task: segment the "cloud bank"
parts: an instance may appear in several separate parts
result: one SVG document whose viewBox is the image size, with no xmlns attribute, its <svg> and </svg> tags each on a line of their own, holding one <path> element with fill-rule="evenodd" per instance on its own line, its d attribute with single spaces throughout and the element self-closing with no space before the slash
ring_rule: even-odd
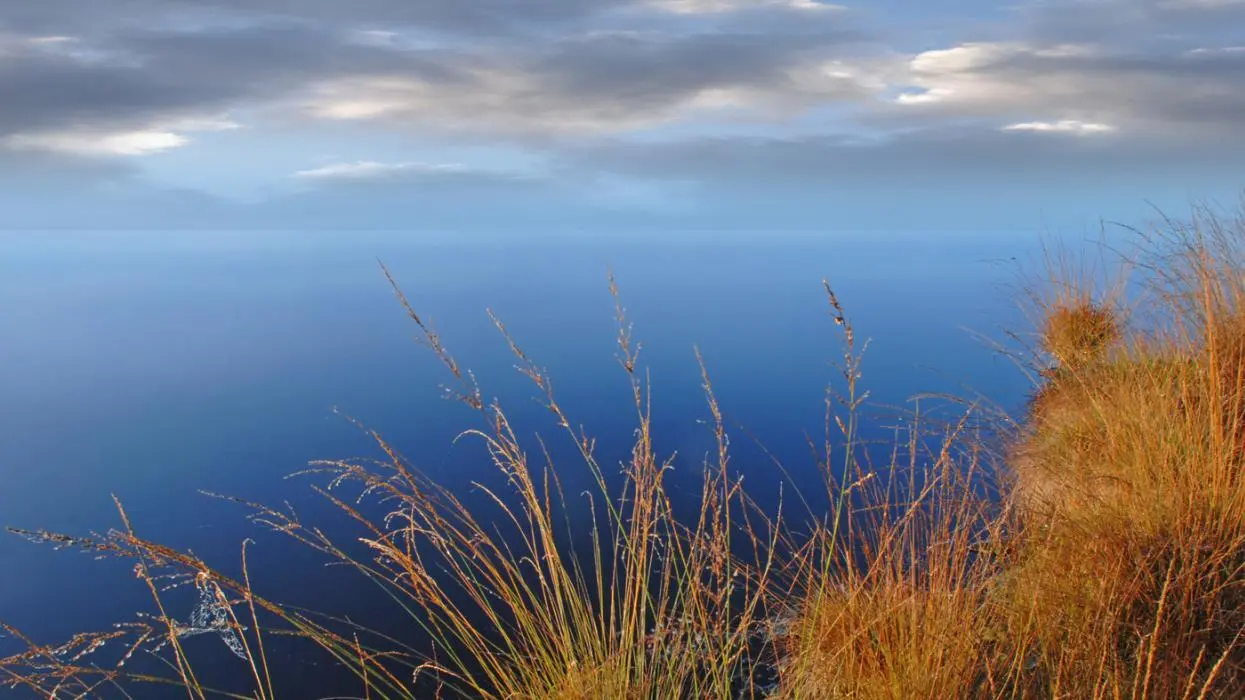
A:
<svg viewBox="0 0 1245 700">
<path fill-rule="evenodd" d="M 444 226 L 493 225 L 507 218 L 536 226 L 614 221 L 628 225 L 689 226 L 796 220 L 832 227 L 877 223 L 882 202 L 902 197 L 931 204 L 930 220 L 953 226 L 986 192 L 1012 193 L 1021 204 L 997 213 L 999 226 L 1095 190 L 1106 200 L 1133 186 L 1136 198 L 1245 186 L 1245 35 L 1245 3 L 1229 0 L 1029 0 L 1002 10 L 985 0 L 959 2 L 956 35 L 921 33 L 902 2 L 863 7 L 812 0 L 539 0 L 518 5 L 508 0 L 116 0 L 0 0 L 0 227 L 102 226 L 290 226 L 329 221 L 342 226 L 436 222 Z M 239 203 L 211 189 L 186 189 L 176 178 L 228 155 L 262 195 Z M 398 152 L 389 152 L 348 134 L 388 135 Z M 261 173 L 254 163 L 288 163 L 283 171 Z"/>
</svg>

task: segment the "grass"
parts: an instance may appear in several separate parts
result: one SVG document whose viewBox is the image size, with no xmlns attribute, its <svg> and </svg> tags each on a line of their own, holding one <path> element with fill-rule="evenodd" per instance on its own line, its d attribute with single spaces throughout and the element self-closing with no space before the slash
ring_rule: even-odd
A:
<svg viewBox="0 0 1245 700">
<path fill-rule="evenodd" d="M 1160 237 L 1150 239 L 1151 311 L 1163 321 L 1145 332 L 1103 334 L 1081 328 L 1123 326 L 1107 312 L 1080 299 L 1071 307 L 1055 303 L 1046 329 L 1058 339 L 1047 344 L 1066 350 L 1032 405 L 1029 423 L 1010 460 L 1029 534 L 1010 574 L 1015 613 L 1031 628 L 1051 674 L 1074 695 L 1102 697 L 1226 697 L 1238 695 L 1245 681 L 1245 651 L 1238 636 L 1245 627 L 1245 508 L 1241 455 L 1245 413 L 1240 326 L 1245 298 L 1245 260 L 1239 257 L 1245 226 L 1226 227 L 1204 216 L 1192 227 L 1170 226 Z M 1066 347 L 1070 338 L 1081 338 L 1081 347 Z"/>
<path fill-rule="evenodd" d="M 702 382 L 715 448 L 706 458 L 694 514 L 682 517 L 665 479 L 672 461 L 653 443 L 650 386 L 616 286 L 619 370 L 630 384 L 636 439 L 624 465 L 602 464 L 592 438 L 563 411 L 550 379 L 495 318 L 497 328 L 581 464 L 552 466 L 545 439 L 520 440 L 500 403 L 483 401 L 483 391 L 394 283 L 396 296 L 462 402 L 476 411 L 478 422 L 463 435 L 482 442 L 507 488 L 477 487 L 493 505 L 481 510 L 434 482 L 374 432 L 378 459 L 317 462 L 309 471 L 316 491 L 356 523 L 361 535 L 339 540 L 291 511 L 243 502 L 253 520 L 355 570 L 409 615 L 410 640 L 379 633 L 346 619 L 290 608 L 253 590 L 243 546 L 242 576 L 230 578 L 204 561 L 139 536 L 118 503 L 122 527 L 89 538 L 18 529 L 33 541 L 131 560 L 151 595 L 152 609 L 115 628 L 49 646 L 0 626 L 25 649 L 0 661 L 0 685 L 51 698 L 117 695 L 158 683 L 191 697 L 280 698 L 282 679 L 268 661 L 273 641 L 300 643 L 307 657 L 326 656 L 357 678 L 357 697 L 610 698 L 1240 698 L 1245 683 L 1245 224 L 1199 211 L 1188 224 L 1169 220 L 1146 236 L 1115 279 L 1085 274 L 1065 259 L 1048 258 L 1050 278 L 1033 290 L 1037 383 L 1026 414 L 998 451 L 979 429 L 985 409 L 965 404 L 949 420 L 918 413 L 896 437 L 889 464 L 873 465 L 860 437 L 868 398 L 860 383 L 863 344 L 828 284 L 828 314 L 843 333 L 841 376 L 827 396 L 823 441 L 813 446 L 832 507 L 826 513 L 797 508 L 801 494 L 770 512 L 753 503 L 732 461 L 729 431 L 703 362 Z M 237 691 L 208 688 L 184 639 L 203 632 L 218 635 L 239 658 Z M 558 474 L 574 467 L 592 475 L 587 521 L 572 519 Z M 189 624 L 165 612 L 169 587 L 194 586 L 200 605 Z"/>
</svg>

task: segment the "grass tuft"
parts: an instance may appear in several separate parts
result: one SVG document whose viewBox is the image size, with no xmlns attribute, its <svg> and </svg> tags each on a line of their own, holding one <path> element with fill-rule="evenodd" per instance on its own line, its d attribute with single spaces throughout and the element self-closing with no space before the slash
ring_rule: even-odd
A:
<svg viewBox="0 0 1245 700">
<path fill-rule="evenodd" d="M 1117 314 L 1109 308 L 1088 300 L 1079 300 L 1072 304 L 1061 304 L 1049 310 L 1041 331 L 1042 347 L 1058 361 L 1060 367 L 1073 369 L 1084 367 L 1105 356 L 1112 346 L 1119 338 L 1121 330 Z"/>
</svg>

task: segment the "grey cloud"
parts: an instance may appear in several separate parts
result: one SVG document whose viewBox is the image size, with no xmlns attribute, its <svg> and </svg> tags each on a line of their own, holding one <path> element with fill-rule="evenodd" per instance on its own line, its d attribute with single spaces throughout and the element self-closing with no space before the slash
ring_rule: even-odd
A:
<svg viewBox="0 0 1245 700">
<path fill-rule="evenodd" d="M 763 105 L 797 107 L 826 102 L 861 99 L 867 91 L 850 81 L 827 80 L 817 85 L 800 85 L 788 72 L 835 45 L 836 38 L 822 36 L 815 42 L 775 42 L 772 37 L 754 34 L 702 34 L 683 36 L 655 35 L 598 35 L 555 42 L 538 49 L 500 52 L 473 62 L 474 77 L 455 85 L 430 85 L 411 76 L 405 85 L 390 86 L 371 92 L 365 84 L 348 85 L 340 99 L 382 99 L 392 103 L 384 117 L 432 129 L 449 125 L 461 130 L 508 135 L 608 132 L 662 123 L 693 107 L 697 97 L 714 90 L 738 91 L 742 100 Z"/>
<path fill-rule="evenodd" d="M 1034 81 L 1052 73 L 1063 77 L 1071 88 L 1070 99 L 1108 115 L 1117 114 L 1129 121 L 1167 123 L 1181 129 L 1212 127 L 1221 131 L 1217 136 L 1245 136 L 1245 51 L 1190 53 L 1186 51 L 1161 53 L 1156 51 L 1146 55 L 1107 56 L 1099 59 L 1074 57 L 1053 60 L 1046 71 L 1037 66 L 1014 66 L 1014 72 L 1004 68 L 1004 76 L 1030 76 Z"/>
<path fill-rule="evenodd" d="M 1141 137 L 1177 140 L 1245 138 L 1245 52 L 1211 47 L 1175 47 L 1142 49 L 1101 44 L 1042 44 L 1005 42 L 963 45 L 944 52 L 921 55 L 913 64 L 908 80 L 921 90 L 906 102 L 878 106 L 879 123 L 919 124 L 958 118 L 975 118 L 995 127 L 1017 122 L 1073 120 L 1105 124 Z"/>
<path fill-rule="evenodd" d="M 156 120 L 193 116 L 230 107 L 245 99 L 263 99 L 297 87 L 322 74 L 378 66 L 377 50 L 345 45 L 329 52 L 323 49 L 332 36 L 320 31 L 294 27 L 266 26 L 231 31 L 215 30 L 187 32 L 134 31 L 92 48 L 94 55 L 85 58 L 59 46 L 25 45 L 6 57 L 0 76 L 0 94 L 5 95 L 5 107 L 0 112 L 0 134 L 37 129 L 135 127 Z"/>
<path fill-rule="evenodd" d="M 617 143 L 568 154 L 565 167 L 603 169 L 622 177 L 665 184 L 692 209 L 680 222 L 705 229 L 911 229 L 915 230 L 1085 227 L 1101 219 L 1135 222 L 1153 204 L 1175 212 L 1198 198 L 1238 196 L 1245 186 L 1245 144 L 1150 144 L 1138 140 L 1081 138 L 1060 134 L 984 131 L 977 129 L 930 129 L 876 141 L 842 136 L 817 136 L 783 139 L 715 138 L 653 144 Z"/>
<path fill-rule="evenodd" d="M 1238 165 L 1245 156 L 1245 143 L 1208 140 L 1194 144 L 1127 139 L 1114 135 L 1081 137 L 1062 134 L 989 131 L 978 129 L 931 129 L 888 137 L 879 141 L 840 136 L 815 136 L 781 139 L 712 138 L 648 144 L 617 142 L 567 151 L 565 162 L 567 168 L 598 168 L 633 177 L 772 191 L 794 187 L 832 187 L 855 190 L 895 187 L 936 189 L 968 183 L 989 184 L 994 188 L 1025 187 L 1036 185 L 1102 184 L 1105 179 L 1132 173 L 1161 173 L 1165 178 L 1199 172 L 1206 177 L 1245 177 Z"/>
<path fill-rule="evenodd" d="M 848 13 L 799 10 L 782 4 L 758 5 L 735 12 L 682 16 L 659 12 L 639 0 L 539 0 L 520 5 L 510 0 L 123 0 L 105 4 L 86 0 L 0 0 L 0 24 L 60 32 L 82 29 L 86 42 L 117 53 L 120 61 L 83 62 L 47 50 L 22 52 L 0 72 L 0 90 L 12 106 L 0 113 L 0 132 L 67 126 L 127 126 L 243 105 L 295 98 L 318 109 L 320 116 L 387 119 L 413 128 L 447 128 L 477 137 L 622 130 L 659 124 L 676 117 L 706 91 L 734 90 L 739 98 L 773 109 L 847 104 L 870 107 L 860 114 L 867 126 L 887 128 L 939 117 L 982 116 L 1023 120 L 1070 118 L 1204 124 L 1232 129 L 1241 122 L 1245 54 L 1190 56 L 1188 50 L 1217 45 L 1209 29 L 1245 12 L 1244 4 L 1218 6 L 1209 0 L 1053 0 L 1028 4 L 1025 49 L 984 65 L 911 78 L 927 88 L 949 87 L 960 96 L 963 81 L 990 82 L 973 96 L 898 108 L 876 100 L 876 86 L 849 79 L 802 82 L 792 74 L 826 57 L 860 59 L 864 37 Z M 425 41 L 421 50 L 387 50 L 350 41 L 349 31 L 373 24 L 400 30 L 402 21 L 421 27 Z M 560 25 L 567 32 L 460 42 L 435 34 L 450 26 Z M 1170 21 L 1176 29 L 1197 25 L 1204 33 L 1158 47 L 1146 39 Z M 1083 38 L 1099 52 L 1092 56 L 1051 56 L 1039 51 Z M 190 31 L 183 24 L 215 15 L 213 28 Z M 110 17 L 124 23 L 91 30 L 88 23 Z M 887 78 L 902 83 L 902 70 L 893 70 Z"/>
<path fill-rule="evenodd" d="M 270 103 L 310 104 L 326 117 L 352 116 L 358 103 L 384 105 L 366 116 L 424 128 L 461 127 L 477 135 L 494 132 L 530 134 L 561 130 L 569 120 L 591 129 L 661 120 L 705 90 L 723 88 L 762 92 L 773 103 L 783 103 L 789 94 L 805 102 L 856 96 L 858 85 L 836 84 L 812 89 L 791 84 L 784 72 L 810 56 L 856 39 L 840 22 L 784 22 L 791 34 L 777 34 L 774 26 L 747 30 L 722 18 L 707 18 L 700 31 L 676 22 L 666 29 L 577 31 L 542 38 L 456 42 L 445 37 L 410 48 L 399 41 L 391 46 L 361 42 L 352 32 L 373 14 L 408 7 L 437 13 L 451 6 L 502 18 L 508 8 L 513 21 L 558 15 L 562 3 L 551 0 L 518 10 L 508 2 L 400 3 L 236 3 L 217 0 L 214 7 L 247 8 L 246 20 L 210 22 L 197 28 L 171 21 L 173 9 L 208 3 L 133 1 L 108 7 L 119 16 L 133 15 L 134 25 L 91 30 L 77 43 L 50 44 L 17 43 L 0 70 L 0 89 L 7 106 L 0 114 L 0 137 L 25 130 L 142 128 L 151 123 Z M 43 11 L 70 24 L 75 13 L 63 0 L 37 4 L 38 10 L 22 10 L 21 0 L 0 0 L 5 6 L 0 16 L 10 24 Z M 275 19 L 265 11 L 302 11 L 302 20 Z M 344 15 L 350 7 L 350 22 L 329 23 L 330 7 Z M 72 33 L 73 27 L 47 26 L 48 33 Z M 765 16 L 755 9 L 741 14 L 744 18 Z M 790 11 L 778 7 L 774 17 L 787 17 Z"/>
<path fill-rule="evenodd" d="M 1021 7 L 1025 31 L 1031 37 L 1050 40 L 1126 43 L 1135 46 L 1155 45 L 1192 40 L 1213 42 L 1243 40 L 1239 28 L 1245 21 L 1245 3 L 1217 0 L 1032 0 Z"/>
<path fill-rule="evenodd" d="M 607 28 L 688 27 L 729 30 L 742 26 L 754 31 L 813 32 L 835 13 L 814 13 L 760 0 L 740 3 L 740 8 L 729 12 L 680 15 L 663 10 L 652 0 L 319 0 L 110 0 L 106 3 L 95 0 L 0 0 L 0 27 L 25 33 L 105 35 L 119 29 L 157 25 L 179 27 L 207 24 L 233 25 L 270 20 L 296 21 L 348 29 L 388 29 L 432 35 L 443 34 L 458 38 L 533 40 L 561 33 Z"/>
<path fill-rule="evenodd" d="M 584 191 L 564 188 L 596 171 L 644 181 L 691 182 L 700 203 L 763 192 L 774 201 L 814 201 L 809 188 L 833 187 L 856 192 L 890 185 L 934 191 L 956 181 L 999 182 L 1021 188 L 1056 182 L 1100 183 L 1130 172 L 1234 178 L 1245 140 L 1245 53 L 1219 50 L 1240 42 L 1245 5 L 1199 6 L 1197 0 L 1064 0 L 1031 4 L 1019 21 L 968 26 L 960 40 L 1006 48 L 983 59 L 919 73 L 907 65 L 911 56 L 898 48 L 880 52 L 879 37 L 862 34 L 851 13 L 806 12 L 779 5 L 711 15 L 671 15 L 634 0 L 157 0 L 0 0 L 0 27 L 25 33 L 82 35 L 82 46 L 105 57 L 87 60 L 44 45 L 10 49 L 0 64 L 0 137 L 39 129 L 131 129 L 243 107 L 281 106 L 285 115 L 369 119 L 385 126 L 487 142 L 514 139 L 562 159 L 559 183 L 474 173 L 392 173 L 381 182 L 342 181 L 245 211 L 217 203 L 195 205 L 216 212 L 204 220 L 366 220 L 373 212 L 418 210 L 441 221 L 460 221 L 483 200 L 497 212 L 547 218 L 541 208 L 589 218 L 597 209 L 571 206 Z M 817 106 L 845 108 L 834 116 L 873 136 L 692 140 L 656 144 L 601 136 L 676 122 L 703 107 L 699 100 L 740 100 L 766 111 L 776 134 L 784 128 L 783 118 Z M 1118 126 L 1113 134 L 1087 136 L 1000 132 L 1007 123 L 1066 119 Z M 128 177 L 102 161 L 45 159 L 39 168 L 96 181 Z M 898 105 L 889 96 L 902 85 L 946 93 L 923 103 Z M 395 30 L 393 45 L 361 43 L 351 32 L 361 29 Z M 148 197 L 170 211 L 191 206 L 184 195 Z M 817 72 L 818 61 L 845 59 L 840 78 Z M 872 79 L 860 58 L 889 54 Z M 890 36 L 891 47 L 903 45 L 906 36 Z"/>
<path fill-rule="evenodd" d="M 666 99 L 706 87 L 740 85 L 763 85 L 786 82 L 784 69 L 792 67 L 805 54 L 843 43 L 855 35 L 841 31 L 834 34 L 792 39 L 776 47 L 773 38 L 760 33 L 696 34 L 685 36 L 604 36 L 567 41 L 556 46 L 555 50 L 538 56 L 530 65 L 532 74 L 545 76 L 545 85 L 568 96 L 585 95 L 590 99 L 608 97 L 617 101 Z"/>
<path fill-rule="evenodd" d="M 572 21 L 629 3 L 634 0 L 525 0 L 521 3 L 510 0 L 250 0 L 110 0 L 106 3 L 95 0 L 0 0 L 0 23 L 22 31 L 51 32 L 75 31 L 88 32 L 120 26 L 146 25 L 157 19 L 252 18 L 291 18 L 331 23 L 372 24 L 398 24 L 427 29 L 477 34 L 508 34 L 528 28 Z"/>
<path fill-rule="evenodd" d="M 946 44 L 932 46 L 908 65 L 898 65 L 886 75 L 893 88 L 907 87 L 907 100 L 879 101 L 861 115 L 862 124 L 875 130 L 903 130 L 971 123 L 987 130 L 1011 123 L 1077 121 L 1109 125 L 1138 138 L 1155 138 L 1174 142 L 1245 138 L 1245 52 L 1233 49 L 1245 44 L 1245 3 L 1225 0 L 1029 0 L 1015 5 L 1007 20 L 978 25 Z"/>
</svg>

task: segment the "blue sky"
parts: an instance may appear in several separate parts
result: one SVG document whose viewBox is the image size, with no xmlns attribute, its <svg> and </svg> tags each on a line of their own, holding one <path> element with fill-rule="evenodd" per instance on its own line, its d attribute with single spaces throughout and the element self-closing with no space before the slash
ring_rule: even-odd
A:
<svg viewBox="0 0 1245 700">
<path fill-rule="evenodd" d="M 820 0 L 14 0 L 0 0 L 0 228 L 630 228 L 1006 229 L 1072 225 L 1142 212 L 1148 202 L 1179 208 L 1198 198 L 1233 202 L 1245 185 L 1245 0 L 943 0 L 829 4 Z"/>
</svg>

